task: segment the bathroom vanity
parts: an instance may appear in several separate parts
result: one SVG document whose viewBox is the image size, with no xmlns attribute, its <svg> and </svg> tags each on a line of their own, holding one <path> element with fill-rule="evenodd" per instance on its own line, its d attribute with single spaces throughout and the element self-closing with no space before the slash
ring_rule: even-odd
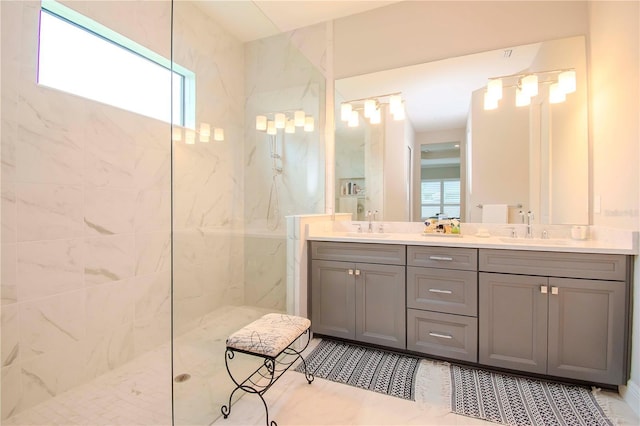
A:
<svg viewBox="0 0 640 426">
<path fill-rule="evenodd" d="M 396 234 L 383 237 L 340 233 L 309 236 L 309 309 L 314 333 L 441 358 L 527 373 L 608 385 L 625 384 L 628 376 L 631 285 L 633 256 L 624 250 L 590 244 L 525 243 L 496 238 L 482 240 L 471 238 L 425 238 L 420 235 Z"/>
</svg>

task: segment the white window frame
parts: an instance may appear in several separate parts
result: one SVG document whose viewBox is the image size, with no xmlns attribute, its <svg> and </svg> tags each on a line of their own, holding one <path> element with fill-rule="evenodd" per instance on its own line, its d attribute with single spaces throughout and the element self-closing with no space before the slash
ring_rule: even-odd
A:
<svg viewBox="0 0 640 426">
<path fill-rule="evenodd" d="M 458 203 L 445 203 L 444 190 L 444 182 L 449 181 L 456 181 L 460 183 L 460 179 L 456 178 L 443 178 L 441 179 L 421 179 L 420 195 L 421 205 L 420 211 L 422 220 L 427 219 L 427 217 L 422 217 L 422 211 L 424 206 L 438 206 L 440 213 L 444 212 L 444 206 L 453 207 L 458 207 L 460 212 L 461 206 L 461 201 L 459 198 Z M 425 182 L 439 182 L 440 190 L 440 203 L 422 203 L 422 184 Z"/>
<path fill-rule="evenodd" d="M 173 124 L 195 129 L 195 73 L 175 63 L 153 51 L 131 40 L 103 25 L 53 0 L 43 0 L 41 4 L 41 13 L 47 13 L 66 22 L 114 44 L 124 49 L 149 60 L 183 77 L 183 86 L 181 98 L 182 106 L 182 117 L 172 117 Z M 127 109 L 124 105 L 113 105 L 120 108 Z M 86 98 L 101 102 L 101 99 Z M 175 105 L 171 105 L 172 113 Z M 73 93 L 79 96 L 83 94 Z"/>
</svg>

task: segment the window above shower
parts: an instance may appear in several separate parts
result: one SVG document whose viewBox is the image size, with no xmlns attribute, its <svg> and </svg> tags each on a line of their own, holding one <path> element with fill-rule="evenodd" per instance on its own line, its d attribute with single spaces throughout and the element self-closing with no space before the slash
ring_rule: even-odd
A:
<svg viewBox="0 0 640 426">
<path fill-rule="evenodd" d="M 170 60 L 61 4 L 51 0 L 42 2 L 40 17 L 38 84 L 107 104 L 156 119 L 186 127 L 193 127 L 195 120 L 195 74 L 185 68 L 172 64 Z"/>
</svg>

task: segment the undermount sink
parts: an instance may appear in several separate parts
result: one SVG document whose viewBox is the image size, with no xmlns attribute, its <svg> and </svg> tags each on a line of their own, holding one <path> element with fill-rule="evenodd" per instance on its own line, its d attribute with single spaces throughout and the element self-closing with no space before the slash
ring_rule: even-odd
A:
<svg viewBox="0 0 640 426">
<path fill-rule="evenodd" d="M 562 239 L 553 239 L 531 238 L 500 238 L 501 241 L 509 244 L 532 245 L 540 245 L 561 246 L 570 245 L 570 241 Z"/>
<path fill-rule="evenodd" d="M 388 238 L 391 234 L 379 233 L 357 232 L 347 232 L 345 235 L 349 237 L 353 237 L 367 239 L 379 239 Z"/>
</svg>

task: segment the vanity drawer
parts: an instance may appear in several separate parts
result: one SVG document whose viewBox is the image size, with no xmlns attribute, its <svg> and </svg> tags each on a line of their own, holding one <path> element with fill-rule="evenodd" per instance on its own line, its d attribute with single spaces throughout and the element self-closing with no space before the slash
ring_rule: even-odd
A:
<svg viewBox="0 0 640 426">
<path fill-rule="evenodd" d="M 412 308 L 460 315 L 477 316 L 477 300 L 478 294 L 477 275 L 476 271 L 466 271 L 429 268 L 407 267 L 407 307 Z"/>
<path fill-rule="evenodd" d="M 435 268 L 454 269 L 477 271 L 477 249 L 469 248 L 435 247 L 429 246 L 407 246 L 407 265 L 412 266 L 431 267 Z"/>
<path fill-rule="evenodd" d="M 479 271 L 527 275 L 612 280 L 626 281 L 627 273 L 627 255 L 579 253 L 552 252 L 486 249 L 479 249 Z"/>
<path fill-rule="evenodd" d="M 354 243 L 317 241 L 311 241 L 311 255 L 312 259 L 372 263 L 382 264 L 405 265 L 406 261 L 406 250 L 404 245 L 382 244 Z"/>
<path fill-rule="evenodd" d="M 477 362 L 477 319 L 470 317 L 408 309 L 407 314 L 407 349 L 413 351 L 431 355 L 472 362 Z"/>
</svg>

